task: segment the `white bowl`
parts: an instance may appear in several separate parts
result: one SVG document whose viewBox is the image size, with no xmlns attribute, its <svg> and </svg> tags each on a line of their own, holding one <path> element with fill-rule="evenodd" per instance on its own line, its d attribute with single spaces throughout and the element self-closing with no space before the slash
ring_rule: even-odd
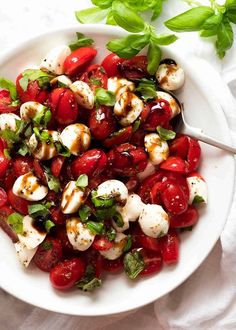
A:
<svg viewBox="0 0 236 330">
<path fill-rule="evenodd" d="M 51 287 L 47 273 L 42 272 L 33 266 L 23 270 L 16 257 L 14 246 L 6 235 L 0 230 L 0 284 L 3 289 L 20 299 L 33 305 L 49 310 L 62 313 L 76 315 L 107 315 L 131 310 L 149 303 L 163 296 L 178 286 L 192 274 L 208 255 L 219 237 L 227 218 L 233 192 L 234 180 L 234 161 L 232 156 L 220 150 L 202 144 L 202 163 L 200 171 L 207 181 L 209 192 L 209 205 L 200 209 L 200 221 L 192 232 L 182 234 L 180 254 L 180 260 L 177 266 L 165 267 L 159 274 L 132 282 L 123 274 L 106 276 L 103 287 L 92 293 L 84 293 L 78 290 L 73 290 L 69 292 L 58 292 Z M 183 91 L 179 93 L 179 99 L 185 103 L 186 114 L 189 123 L 202 128 L 210 134 L 225 142 L 231 143 L 228 127 L 222 111 L 216 103 L 213 95 L 204 89 L 203 84 L 205 78 L 199 71 L 201 67 L 191 66 L 191 61 L 183 59 L 183 54 L 175 53 L 169 49 L 165 49 L 165 55 L 178 61 L 185 70 L 187 78 Z M 44 56 L 52 47 L 62 44 L 67 44 L 75 38 L 75 29 L 64 29 L 66 30 L 52 32 L 33 39 L 9 51 L 0 57 L 0 75 L 14 80 L 19 72 L 26 68 L 39 63 Z M 97 58 L 98 63 L 102 60 L 107 52 L 105 45 L 111 38 L 123 36 L 122 30 L 114 27 L 99 25 L 78 26 L 77 30 L 93 38 L 99 54 Z M 209 84 L 216 78 L 209 75 L 207 82 Z"/>
</svg>

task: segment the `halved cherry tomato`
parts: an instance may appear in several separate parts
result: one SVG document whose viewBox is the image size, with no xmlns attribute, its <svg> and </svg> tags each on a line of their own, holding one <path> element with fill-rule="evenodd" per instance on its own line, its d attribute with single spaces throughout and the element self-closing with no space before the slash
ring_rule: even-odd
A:
<svg viewBox="0 0 236 330">
<path fill-rule="evenodd" d="M 105 70 L 108 76 L 108 77 L 112 77 L 116 76 L 116 77 L 120 75 L 119 69 L 118 68 L 121 63 L 125 61 L 126 60 L 119 57 L 119 56 L 113 53 L 112 53 L 108 55 L 104 58 L 104 59 L 101 65 Z"/>
<path fill-rule="evenodd" d="M 13 168 L 10 167 L 7 171 L 5 176 L 3 180 L 3 186 L 6 191 L 7 191 L 12 188 L 15 181 L 17 177 L 16 178 L 14 171 L 13 172 Z"/>
<path fill-rule="evenodd" d="M 52 160 L 51 167 L 51 171 L 52 175 L 56 176 L 54 177 L 59 177 L 60 174 L 64 163 L 65 161 L 65 157 L 61 156 L 58 156 Z"/>
<path fill-rule="evenodd" d="M 150 194 L 152 187 L 153 189 L 154 184 L 160 181 L 162 181 L 161 180 L 163 176 L 163 171 L 156 171 L 156 172 L 145 179 L 143 181 L 140 186 L 138 190 L 138 194 L 141 198 L 143 202 L 147 204 L 151 202 L 151 198 Z"/>
<path fill-rule="evenodd" d="M 164 161 L 160 164 L 160 168 L 165 170 L 170 171 L 181 173 L 186 173 L 188 169 L 188 164 L 181 158 L 177 156 L 170 156 Z"/>
<path fill-rule="evenodd" d="M 132 135 L 132 126 L 128 126 L 128 127 L 123 128 L 116 132 L 115 132 L 105 140 L 104 139 L 103 144 L 106 148 L 110 148 L 116 145 L 119 145 L 123 143 L 129 142 L 130 139 Z"/>
<path fill-rule="evenodd" d="M 145 268 L 144 269 L 139 275 L 141 276 L 145 276 L 160 272 L 160 271 L 162 268 L 162 259 L 161 254 L 155 251 L 144 249 L 143 248 L 140 252 L 143 258 L 145 264 Z"/>
<path fill-rule="evenodd" d="M 157 126 L 161 126 L 163 127 L 168 123 L 171 118 L 172 113 L 170 105 L 166 100 L 162 99 L 156 99 L 147 105 L 148 108 L 149 106 L 149 113 L 143 125 L 143 129 L 151 131 L 155 131 Z"/>
<path fill-rule="evenodd" d="M 96 90 L 98 88 L 102 88 L 106 89 L 107 87 L 108 77 L 103 67 L 99 65 L 95 64 L 90 66 L 89 66 L 85 73 L 84 72 L 80 78 L 80 80 L 81 80 L 88 84 L 93 90 Z"/>
<path fill-rule="evenodd" d="M 113 260 L 103 259 L 103 269 L 108 272 L 113 272 L 121 270 L 123 267 L 123 257 L 120 257 L 120 258 Z"/>
<path fill-rule="evenodd" d="M 33 170 L 33 160 L 31 157 L 25 156 L 18 156 L 14 158 L 13 166 L 13 170 L 16 177 L 18 177 L 27 173 Z"/>
<path fill-rule="evenodd" d="M 190 205 L 185 212 L 179 215 L 171 215 L 170 218 L 170 227 L 175 228 L 182 228 L 189 227 L 194 225 L 198 222 L 199 216 L 197 209 L 192 205 Z"/>
<path fill-rule="evenodd" d="M 21 102 L 36 101 L 34 102 L 44 103 L 46 100 L 48 96 L 48 92 L 44 90 L 41 89 L 37 80 L 29 82 L 27 88 L 25 92 L 20 85 L 20 79 L 23 77 L 21 73 L 17 78 L 16 81 L 16 88 Z"/>
<path fill-rule="evenodd" d="M 43 183 L 47 185 L 47 180 L 43 169 L 39 160 L 35 158 L 33 162 L 33 165 L 35 174 L 42 182 Z"/>
<path fill-rule="evenodd" d="M 58 264 L 53 268 L 51 269 L 50 274 L 50 280 L 53 287 L 60 290 L 65 290 L 70 288 L 74 285 L 76 281 L 80 280 L 83 276 L 85 272 L 85 264 L 83 260 L 75 257 L 68 260 L 66 260 Z"/>
<path fill-rule="evenodd" d="M 19 110 L 19 105 L 15 106 L 12 105 L 12 100 L 10 94 L 10 92 L 6 90 L 1 90 L 0 93 L 0 113 L 8 113 L 15 112 L 18 108 Z"/>
<path fill-rule="evenodd" d="M 65 224 L 66 218 L 64 214 L 62 212 L 60 208 L 61 207 L 54 207 L 50 209 L 50 212 L 52 220 L 56 225 L 61 225 Z"/>
<path fill-rule="evenodd" d="M 57 239 L 50 237 L 46 237 L 46 238 L 38 247 L 35 255 L 34 256 L 33 260 L 37 267 L 43 271 L 48 272 L 50 272 L 51 269 L 56 266 L 61 259 L 62 257 L 62 249 L 61 242 Z"/>
<path fill-rule="evenodd" d="M 99 236 L 101 237 L 96 237 L 93 242 L 92 246 L 95 250 L 100 251 L 104 251 L 109 249 L 112 248 L 113 244 L 112 242 L 108 240 L 109 239 L 104 236 Z"/>
<path fill-rule="evenodd" d="M 142 247 L 146 249 L 158 252 L 162 251 L 161 250 L 161 246 L 158 239 L 150 237 L 146 235 L 141 231 L 140 227 L 136 227 L 134 231 L 132 233 L 133 244 L 131 245 L 135 248 L 140 248 Z"/>
<path fill-rule="evenodd" d="M 154 204 L 160 205 L 161 203 L 161 192 L 164 191 L 165 187 L 165 183 L 164 185 L 162 181 L 158 181 L 160 182 L 155 183 L 153 187 L 151 189 L 150 194 L 151 202 Z"/>
<path fill-rule="evenodd" d="M 163 171 L 163 176 L 162 180 L 163 182 L 167 180 L 171 180 L 173 182 L 177 184 L 181 187 L 184 192 L 186 196 L 186 199 L 189 200 L 189 190 L 187 182 L 185 176 L 179 173 L 166 171 Z"/>
<path fill-rule="evenodd" d="M 162 254 L 163 262 L 166 264 L 173 264 L 178 262 L 179 256 L 179 238 L 176 232 L 177 231 L 172 230 L 170 231 L 169 231 L 167 235 L 160 238 L 160 240 L 162 247 Z"/>
<path fill-rule="evenodd" d="M 73 248 L 73 247 L 70 242 L 68 238 L 66 228 L 63 226 L 56 226 L 56 238 L 61 242 L 63 250 L 63 255 L 69 256 L 73 255 L 76 251 Z"/>
<path fill-rule="evenodd" d="M 188 172 L 190 172 L 195 171 L 198 167 L 200 162 L 201 152 L 201 148 L 199 142 L 191 138 L 189 138 L 189 148 L 187 157 L 188 165 Z"/>
<path fill-rule="evenodd" d="M 0 178 L 4 177 L 6 174 L 7 170 L 9 167 L 10 163 L 10 159 L 7 157 L 5 155 L 3 151 L 0 151 Z"/>
<path fill-rule="evenodd" d="M 177 156 L 183 159 L 186 159 L 187 157 L 189 147 L 188 138 L 188 137 L 184 135 L 177 138 L 172 141 L 169 147 L 170 155 L 173 156 Z"/>
<path fill-rule="evenodd" d="M 7 199 L 7 194 L 4 189 L 0 187 L 0 207 L 4 206 L 7 202 L 8 198 Z"/>
<path fill-rule="evenodd" d="M 6 150 L 8 148 L 8 144 L 7 143 L 4 139 L 0 138 L 0 151 L 2 151 L 3 152 L 5 148 Z"/>
<path fill-rule="evenodd" d="M 8 196 L 8 200 L 11 206 L 18 212 L 24 215 L 28 215 L 28 207 L 31 203 L 28 201 L 22 198 L 17 196 L 13 193 L 12 189 L 10 189 L 7 194 Z"/>
<path fill-rule="evenodd" d="M 65 60 L 64 63 L 64 70 L 67 75 L 73 75 L 80 72 L 84 69 L 85 69 L 87 65 L 89 65 L 92 60 L 94 59 L 97 54 L 97 50 L 91 47 L 81 47 L 72 52 Z"/>
<path fill-rule="evenodd" d="M 8 216 L 14 212 L 14 210 L 8 206 L 2 206 L 0 209 L 0 227 L 9 237 L 12 241 L 14 243 L 15 243 L 19 240 L 17 234 L 15 233 L 7 222 L 7 220 Z"/>
<path fill-rule="evenodd" d="M 100 108 L 97 107 L 92 110 L 90 114 L 89 121 L 89 126 L 92 136 L 97 140 L 104 140 L 111 134 L 116 130 L 116 121 L 112 111 L 111 107 L 103 106 L 98 107 Z"/>
<path fill-rule="evenodd" d="M 146 78 L 150 76 L 147 70 L 147 66 L 148 62 L 147 60 L 147 56 L 141 55 L 137 56 L 134 56 L 133 58 L 126 60 L 119 65 L 119 70 L 122 75 L 123 76 L 129 80 L 135 80 L 143 78 Z"/>
<path fill-rule="evenodd" d="M 188 206 L 188 200 L 182 188 L 177 184 L 170 181 L 167 181 L 163 190 L 161 191 L 160 196 L 163 203 L 168 212 L 169 212 L 174 215 L 178 215 L 186 211 Z"/>
</svg>

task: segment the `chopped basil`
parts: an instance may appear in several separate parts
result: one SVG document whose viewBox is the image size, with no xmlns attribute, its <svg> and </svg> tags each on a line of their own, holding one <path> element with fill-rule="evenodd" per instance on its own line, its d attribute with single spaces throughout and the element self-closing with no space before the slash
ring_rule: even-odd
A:
<svg viewBox="0 0 236 330">
<path fill-rule="evenodd" d="M 35 134 L 36 138 L 38 138 L 40 141 L 45 142 L 51 142 L 51 143 L 53 142 L 52 137 L 49 133 L 48 131 L 44 130 L 40 130 L 36 127 L 34 127 L 33 130 Z"/>
<path fill-rule="evenodd" d="M 130 250 L 132 246 L 132 236 L 130 235 L 128 235 L 128 238 L 126 243 L 123 249 L 123 252 L 126 252 Z"/>
<path fill-rule="evenodd" d="M 49 189 L 55 191 L 56 193 L 60 191 L 61 188 L 59 179 L 52 175 L 50 169 L 45 166 L 44 167 L 44 174 L 45 174 Z"/>
<path fill-rule="evenodd" d="M 76 187 L 84 188 L 88 186 L 88 176 L 85 174 L 81 174 L 83 175 L 80 175 L 76 182 Z"/>
<path fill-rule="evenodd" d="M 193 226 L 189 226 L 187 227 L 179 228 L 180 233 L 181 232 L 192 231 L 193 230 Z"/>
<path fill-rule="evenodd" d="M 94 42 L 94 40 L 85 36 L 84 34 L 77 32 L 76 31 L 77 39 L 77 40 L 69 45 L 69 46 L 71 50 L 72 51 L 73 51 L 81 47 L 89 46 L 93 44 Z"/>
<path fill-rule="evenodd" d="M 4 149 L 3 151 L 6 158 L 11 159 L 11 157 L 8 149 Z"/>
<path fill-rule="evenodd" d="M 101 286 L 102 282 L 102 280 L 96 277 L 96 275 L 94 267 L 92 265 L 88 265 L 86 268 L 86 271 L 84 276 L 80 280 L 75 283 L 76 287 L 84 291 L 91 291 Z"/>
<path fill-rule="evenodd" d="M 110 91 L 106 90 L 102 88 L 97 88 L 95 92 L 95 102 L 101 105 L 111 106 L 115 106 L 114 105 L 116 101 L 116 97 L 114 93 Z"/>
<path fill-rule="evenodd" d="M 80 207 L 79 212 L 79 216 L 81 221 L 83 222 L 87 222 L 89 218 L 92 213 L 92 211 L 90 207 L 86 205 L 82 205 L 84 206 Z"/>
<path fill-rule="evenodd" d="M 46 232 L 49 233 L 51 228 L 54 227 L 55 227 L 55 226 L 54 222 L 49 219 L 47 220 L 46 220 L 44 225 L 45 227 Z"/>
<path fill-rule="evenodd" d="M 137 131 L 141 123 L 141 121 L 140 120 L 136 120 L 133 125 L 132 132 L 133 130 L 133 133 Z"/>
<path fill-rule="evenodd" d="M 122 217 L 120 213 L 118 212 L 116 212 L 113 217 L 113 221 L 115 222 L 118 227 L 122 227 L 124 226 L 124 222 Z"/>
<path fill-rule="evenodd" d="M 23 219 L 24 217 L 20 214 L 15 212 L 15 213 L 10 214 L 7 219 L 7 221 L 8 223 L 16 234 L 23 234 Z"/>
<path fill-rule="evenodd" d="M 23 143 L 22 143 L 20 147 L 17 152 L 19 154 L 23 156 L 25 156 L 28 152 L 29 154 L 29 149 L 27 145 Z"/>
<path fill-rule="evenodd" d="M 24 133 L 25 137 L 29 138 L 32 134 L 33 132 L 33 130 L 30 124 L 25 131 Z"/>
<path fill-rule="evenodd" d="M 93 190 L 91 194 L 92 196 L 91 200 L 96 208 L 108 208 L 112 207 L 115 203 L 115 200 L 116 199 L 105 196 L 97 196 L 97 191 Z"/>
<path fill-rule="evenodd" d="M 154 82 L 150 80 L 143 78 L 145 79 L 141 79 L 139 83 L 137 88 L 136 89 L 137 92 L 141 93 L 142 97 L 144 100 L 148 100 L 151 99 L 156 98 L 157 94 L 156 93 L 156 86 Z"/>
<path fill-rule="evenodd" d="M 23 121 L 21 120 L 17 120 L 15 121 L 16 125 L 16 130 L 14 131 L 8 128 L 5 129 L 0 131 L 0 137 L 1 137 L 8 142 L 8 146 L 9 144 L 10 146 L 15 143 L 20 141 L 21 139 L 20 135 L 21 135 L 27 124 Z"/>
<path fill-rule="evenodd" d="M 106 235 L 109 241 L 114 241 L 116 236 L 116 230 L 112 227 L 110 227 L 108 231 L 107 230 Z"/>
<path fill-rule="evenodd" d="M 70 157 L 71 155 L 71 153 L 69 149 L 60 142 L 58 141 L 57 141 L 54 143 L 57 149 L 59 155 L 66 157 Z"/>
<path fill-rule="evenodd" d="M 90 83 L 96 86 L 101 86 L 102 82 L 101 83 L 101 79 L 95 77 L 91 77 L 89 80 Z"/>
<path fill-rule="evenodd" d="M 17 100 L 18 96 L 15 84 L 11 81 L 2 77 L 0 77 L 0 88 L 2 88 L 8 90 L 10 93 L 11 98 L 13 101 Z"/>
<path fill-rule="evenodd" d="M 50 110 L 48 108 L 44 107 L 43 110 L 36 114 L 36 115 L 33 119 L 34 124 L 38 125 L 39 126 L 47 127 L 47 125 L 50 121 L 52 116 L 52 114 Z"/>
<path fill-rule="evenodd" d="M 28 210 L 29 214 L 30 215 L 34 218 L 39 216 L 46 217 L 50 213 L 48 208 L 46 204 L 32 204 L 28 206 Z M 50 204 L 49 209 L 51 205 L 52 204 Z"/>
<path fill-rule="evenodd" d="M 196 195 L 193 200 L 193 203 L 196 204 L 204 203 L 205 201 L 201 196 L 197 195 Z"/>
<path fill-rule="evenodd" d="M 175 138 L 176 134 L 174 131 L 165 129 L 163 127 L 159 126 L 156 128 L 159 135 L 162 140 L 171 140 Z"/>
<path fill-rule="evenodd" d="M 24 85 L 25 86 L 27 90 L 28 84 L 26 87 L 26 78 L 28 79 L 28 83 L 30 82 L 33 81 L 37 81 L 39 85 L 42 89 L 46 89 L 50 86 L 50 82 L 54 77 L 54 76 L 42 71 L 38 69 L 28 69 L 23 72 L 23 78 L 25 78 Z"/>
<path fill-rule="evenodd" d="M 19 84 L 23 91 L 25 92 L 27 90 L 28 86 L 29 80 L 27 76 L 23 76 L 19 81 Z"/>
<path fill-rule="evenodd" d="M 102 235 L 104 232 L 104 224 L 100 222 L 88 221 L 86 224 L 87 228 L 94 234 L 98 234 Z"/>
<path fill-rule="evenodd" d="M 139 274 L 139 273 L 143 271 L 145 267 L 145 264 L 143 259 L 141 255 L 138 251 L 131 251 L 133 252 L 128 252 L 124 257 L 124 268 L 125 272 L 130 279 L 135 279 Z"/>
</svg>

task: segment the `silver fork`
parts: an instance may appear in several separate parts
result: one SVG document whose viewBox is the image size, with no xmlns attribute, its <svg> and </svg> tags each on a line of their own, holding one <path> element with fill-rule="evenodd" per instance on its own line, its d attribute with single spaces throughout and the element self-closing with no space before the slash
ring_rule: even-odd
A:
<svg viewBox="0 0 236 330">
<path fill-rule="evenodd" d="M 202 129 L 190 126 L 186 121 L 184 117 L 184 116 L 183 106 L 181 112 L 178 116 L 175 126 L 175 131 L 184 133 L 185 134 L 193 138 L 213 146 L 229 152 L 235 154 L 236 154 L 236 147 L 233 147 L 227 144 L 221 142 L 216 139 L 204 134 Z"/>
</svg>

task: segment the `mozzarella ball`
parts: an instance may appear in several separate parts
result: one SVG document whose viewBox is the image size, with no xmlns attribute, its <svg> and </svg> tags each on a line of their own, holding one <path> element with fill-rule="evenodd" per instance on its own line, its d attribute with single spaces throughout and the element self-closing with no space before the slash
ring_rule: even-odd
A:
<svg viewBox="0 0 236 330">
<path fill-rule="evenodd" d="M 123 254 L 123 250 L 127 241 L 128 237 L 125 234 L 121 233 L 117 233 L 115 240 L 113 241 L 113 245 L 110 249 L 103 251 L 99 251 L 101 255 L 105 258 L 109 260 L 113 260 L 117 259 Z"/>
<path fill-rule="evenodd" d="M 54 78 L 50 81 L 51 86 L 53 86 L 57 84 L 58 84 L 59 87 L 69 87 L 72 83 L 72 81 L 65 75 L 61 75 L 59 76 L 58 76 Z"/>
<path fill-rule="evenodd" d="M 18 241 L 18 242 L 14 244 L 16 250 L 17 256 L 20 262 L 24 267 L 28 267 L 29 264 L 33 258 L 37 250 L 37 248 L 31 249 L 27 249 L 26 245 L 25 244 Z"/>
<path fill-rule="evenodd" d="M 68 238 L 71 244 L 75 250 L 84 251 L 88 249 L 90 247 L 94 240 L 95 236 L 86 226 L 86 225 L 81 222 L 79 218 L 74 217 L 69 219 L 66 222 L 66 229 Z"/>
<path fill-rule="evenodd" d="M 48 141 L 39 141 L 34 133 L 30 138 L 28 142 L 28 146 L 30 150 L 34 157 L 40 160 L 48 160 L 58 155 L 58 152 L 54 142 L 60 141 L 59 140 L 59 133 L 56 131 L 43 130 L 43 132 L 45 132 L 49 134 L 50 138 Z"/>
<path fill-rule="evenodd" d="M 73 124 L 66 127 L 62 132 L 60 136 L 61 141 L 64 146 L 66 146 L 73 155 L 78 155 L 88 149 L 90 145 L 91 137 L 90 131 L 88 127 L 82 124 L 76 123 L 78 124 Z"/>
<path fill-rule="evenodd" d="M 30 101 L 22 104 L 20 108 L 20 113 L 21 119 L 28 122 L 29 121 L 35 117 L 38 113 L 42 112 L 45 108 L 45 106 L 37 102 Z"/>
<path fill-rule="evenodd" d="M 128 126 L 131 124 L 138 118 L 142 111 L 144 107 L 142 100 L 137 97 L 134 93 L 128 92 L 124 92 L 116 102 L 114 106 L 114 113 L 116 116 L 119 122 L 122 126 Z"/>
<path fill-rule="evenodd" d="M 197 176 L 192 176 L 187 178 L 187 182 L 189 190 L 189 204 L 192 204 L 195 198 L 198 200 L 198 203 L 202 202 L 207 203 L 208 196 L 207 195 L 207 186 L 205 181 L 199 177 Z"/>
<path fill-rule="evenodd" d="M 118 203 L 122 205 L 125 205 L 127 201 L 128 197 L 128 190 L 124 183 L 118 180 L 112 179 L 113 180 L 108 180 L 100 184 L 97 188 L 97 197 L 104 196 L 109 199 L 110 198 L 115 198 Z"/>
<path fill-rule="evenodd" d="M 84 190 L 76 186 L 76 181 L 69 181 L 65 187 L 62 195 L 61 208 L 62 212 L 65 214 L 71 214 L 76 212 L 84 202 L 86 198 L 87 195 Z"/>
<path fill-rule="evenodd" d="M 93 109 L 95 100 L 93 92 L 87 83 L 86 83 L 82 81 L 76 81 L 70 85 L 70 88 L 71 90 L 74 94 L 78 104 L 87 109 Z"/>
<path fill-rule="evenodd" d="M 34 219 L 27 215 L 23 219 L 23 234 L 18 234 L 19 241 L 28 249 L 33 249 L 37 247 L 38 245 L 42 243 L 45 238 L 47 234 L 40 231 L 40 233 L 33 225 Z"/>
<path fill-rule="evenodd" d="M 168 93 L 160 91 L 157 91 L 157 97 L 158 99 L 162 99 L 166 100 L 169 104 L 171 109 L 172 114 L 171 119 L 173 118 L 181 112 L 181 109 L 178 103 L 174 97 Z"/>
<path fill-rule="evenodd" d="M 141 229 L 145 235 L 155 238 L 163 236 L 167 234 L 169 227 L 169 219 L 168 215 L 160 205 L 150 204 L 146 204 L 143 208 L 138 221 L 140 225 Z"/>
<path fill-rule="evenodd" d="M 129 228 L 129 219 L 127 214 L 125 210 L 121 207 L 117 207 L 116 209 L 118 213 L 119 212 L 121 216 L 123 221 L 123 225 L 122 226 L 118 226 L 116 222 L 113 219 L 112 222 L 112 226 L 115 228 L 116 232 L 120 232 L 119 233 L 123 232 Z"/>
<path fill-rule="evenodd" d="M 169 153 L 169 149 L 168 144 L 164 139 L 163 141 L 157 133 L 150 133 L 145 136 L 144 141 L 145 148 L 149 155 L 150 162 L 154 165 L 158 165 L 159 164 L 168 158 Z"/>
<path fill-rule="evenodd" d="M 20 117 L 12 113 L 3 113 L 5 114 L 0 114 L 0 130 L 11 129 L 9 130 L 16 131 L 17 129 L 16 121 L 21 119 Z"/>
<path fill-rule="evenodd" d="M 173 62 L 174 63 L 168 64 L 169 63 L 164 63 L 159 66 L 157 71 L 156 73 L 156 77 L 158 81 L 161 88 L 166 89 L 172 91 L 176 90 L 182 87 L 184 83 L 185 79 L 185 77 L 184 70 L 177 64 Z"/>
<path fill-rule="evenodd" d="M 117 99 L 119 99 L 121 95 L 125 92 L 130 92 L 134 91 L 135 87 L 135 84 L 132 82 L 126 79 L 122 78 L 113 77 L 108 79 L 108 90 L 114 93 L 115 94 Z"/>
<path fill-rule="evenodd" d="M 69 47 L 65 45 L 61 45 L 61 46 L 56 47 L 49 51 L 49 52 L 45 57 L 41 63 L 39 68 L 43 71 L 49 72 L 56 75 L 62 75 L 64 72 L 64 62 L 67 56 L 71 55 L 71 51 Z"/>
<path fill-rule="evenodd" d="M 149 161 L 148 161 L 147 165 L 143 172 L 138 173 L 138 175 L 137 175 L 139 180 L 142 181 L 149 176 L 155 173 L 156 169 L 154 165 Z"/>
<path fill-rule="evenodd" d="M 15 182 L 13 186 L 13 192 L 15 195 L 20 197 L 29 201 L 37 201 L 41 200 L 46 197 L 46 196 L 48 192 L 48 188 L 40 183 L 38 178 L 31 172 L 29 172 L 25 174 L 18 177 Z"/>
</svg>

